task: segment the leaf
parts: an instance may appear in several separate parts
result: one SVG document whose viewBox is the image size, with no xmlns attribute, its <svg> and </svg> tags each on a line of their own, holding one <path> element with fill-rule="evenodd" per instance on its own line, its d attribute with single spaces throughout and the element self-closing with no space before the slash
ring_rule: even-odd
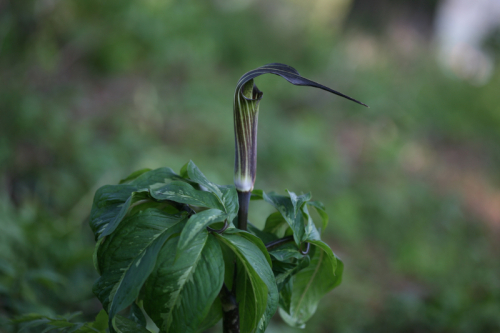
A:
<svg viewBox="0 0 500 333">
<path fill-rule="evenodd" d="M 198 213 L 191 216 L 182 231 L 180 237 L 178 244 L 177 254 L 183 252 L 189 245 L 192 240 L 203 230 L 212 223 L 224 221 L 228 217 L 225 213 L 218 209 L 209 209 Z"/>
<path fill-rule="evenodd" d="M 228 221 L 231 222 L 237 216 L 239 208 L 238 200 L 238 196 L 236 190 L 234 186 L 230 185 L 225 186 L 217 185 L 209 181 L 204 175 L 191 160 L 187 165 L 186 170 L 190 180 L 200 185 L 208 190 L 208 192 L 213 193 L 217 198 L 222 207 L 218 206 L 205 206 L 211 208 L 218 208 L 225 211 L 228 216 Z"/>
<path fill-rule="evenodd" d="M 194 182 L 199 184 L 206 188 L 208 191 L 214 193 L 218 198 L 223 205 L 224 205 L 223 199 L 223 195 L 221 191 L 217 185 L 209 181 L 199 169 L 192 161 L 190 161 L 187 166 L 187 170 L 190 180 L 194 181 Z"/>
<path fill-rule="evenodd" d="M 146 248 L 137 255 L 124 272 L 120 280 L 114 289 L 115 293 L 112 299 L 109 311 L 109 319 L 112 320 L 117 313 L 121 311 L 134 302 L 134 301 L 138 296 L 141 288 L 155 266 L 159 252 L 166 240 L 174 234 L 180 232 L 182 225 L 180 220 L 177 224 L 168 229 L 167 229 L 160 233 L 148 243 Z"/>
<path fill-rule="evenodd" d="M 217 239 L 234 253 L 237 261 L 237 275 L 232 288 L 236 290 L 237 302 L 239 303 L 240 315 L 240 329 L 242 333 L 253 332 L 265 311 L 267 300 L 267 286 L 255 269 L 259 262 L 261 266 L 269 266 L 261 252 L 254 244 L 242 237 L 225 233 L 222 235 L 216 235 Z"/>
<path fill-rule="evenodd" d="M 117 333 L 151 333 L 151 332 L 139 324 L 130 319 L 127 318 L 120 315 L 117 315 L 114 320 L 114 329 L 115 327 Z"/>
<path fill-rule="evenodd" d="M 236 189 L 234 185 L 225 185 L 227 186 L 218 185 L 218 186 L 222 193 L 222 197 L 225 210 L 228 215 L 228 221 L 231 221 L 237 216 L 239 208 L 239 204 L 238 197 Z"/>
<path fill-rule="evenodd" d="M 290 199 L 294 208 L 294 215 L 297 215 L 302 207 L 304 203 L 305 203 L 311 199 L 311 193 L 309 193 L 298 196 L 293 192 L 287 190 L 288 195 L 289 193 Z"/>
<path fill-rule="evenodd" d="M 219 199 L 212 193 L 195 189 L 188 183 L 180 181 L 171 181 L 173 182 L 159 186 L 151 187 L 151 196 L 157 200 L 167 200 L 195 206 L 214 208 L 224 210 L 224 206 L 220 203 Z"/>
<path fill-rule="evenodd" d="M 282 238 L 286 229 L 288 226 L 287 222 L 284 218 L 282 214 L 279 212 L 274 212 L 267 217 L 263 231 L 266 232 L 271 233 L 275 235 L 279 238 Z"/>
<path fill-rule="evenodd" d="M 151 169 L 147 168 L 145 168 L 134 172 L 125 178 L 121 180 L 120 180 L 119 184 L 124 184 L 129 183 L 133 180 L 145 173 L 151 171 Z"/>
<path fill-rule="evenodd" d="M 127 217 L 115 232 L 101 244 L 97 254 L 99 269 L 102 274 L 94 285 L 94 293 L 99 299 L 108 313 L 110 322 L 114 315 L 132 303 L 137 297 L 140 289 L 155 265 L 157 256 L 164 242 L 174 233 L 179 233 L 185 218 L 185 214 L 170 215 L 156 209 L 149 209 L 143 212 Z"/>
<path fill-rule="evenodd" d="M 166 167 L 162 167 L 142 174 L 132 181 L 130 184 L 135 186 L 140 189 L 142 188 L 146 188 L 155 184 L 167 183 L 171 181 L 179 180 L 182 181 L 186 181 L 184 178 L 177 174 L 170 168 Z"/>
<path fill-rule="evenodd" d="M 40 325 L 49 323 L 50 321 L 50 319 L 42 318 L 43 319 L 39 319 L 28 322 L 27 323 L 26 325 L 23 325 L 22 329 L 20 329 L 18 333 L 20 333 L 32 327 L 40 326 Z"/>
<path fill-rule="evenodd" d="M 138 324 L 144 327 L 146 327 L 147 323 L 147 321 L 141 309 L 137 304 L 138 303 L 134 302 L 131 304 L 130 311 L 128 317 L 128 318 L 132 320 Z"/>
<path fill-rule="evenodd" d="M 257 328 L 257 332 L 263 332 L 277 309 L 279 297 L 276 285 L 272 271 L 270 258 L 264 245 L 259 238 L 246 232 L 234 233 L 237 231 L 232 231 L 222 235 L 218 235 L 218 239 L 230 248 L 236 256 L 238 261 L 236 287 L 236 294 L 240 309 L 240 326 L 241 332 L 253 332 L 253 329 Z"/>
<path fill-rule="evenodd" d="M 95 319 L 94 323 L 92 324 L 93 328 L 94 328 L 100 331 L 108 328 L 108 316 L 105 310 L 103 308 L 98 314 Z"/>
<path fill-rule="evenodd" d="M 41 333 L 57 330 L 60 332 L 77 333 L 104 333 L 104 330 L 107 325 L 103 328 L 99 329 L 98 326 L 94 326 L 95 323 L 73 323 L 69 321 L 81 313 L 76 311 L 75 313 L 69 314 L 63 316 L 57 315 L 53 317 L 45 316 L 37 314 L 29 314 L 18 317 L 12 320 L 11 323 L 18 323 L 24 324 L 19 332 L 22 332 L 28 329 L 42 325 L 46 328 Z M 107 316 L 105 316 L 106 320 Z"/>
<path fill-rule="evenodd" d="M 229 246 L 227 246 L 224 242 L 220 241 L 219 244 L 221 248 L 223 256 L 224 264 L 225 268 L 224 279 L 224 283 L 229 290 L 233 290 L 233 285 L 235 278 L 235 270 L 237 263 L 237 257 Z"/>
<path fill-rule="evenodd" d="M 275 275 L 276 283 L 279 291 L 281 291 L 285 285 L 289 282 L 292 277 L 310 264 L 310 260 L 309 256 L 304 256 L 293 263 L 287 263 L 276 261 L 273 267 L 273 271 Z"/>
<path fill-rule="evenodd" d="M 111 218 L 102 233 L 98 236 L 98 240 L 113 233 L 121 222 L 127 213 L 131 205 L 141 200 L 145 200 L 145 199 L 149 198 L 148 191 L 146 190 L 140 190 L 136 192 L 132 192 L 130 196 L 120 208 L 116 216 L 112 220 Z"/>
<path fill-rule="evenodd" d="M 221 302 L 219 297 L 216 297 L 208 313 L 205 317 L 204 319 L 199 326 L 197 332 L 203 332 L 207 330 L 216 324 L 221 320 L 223 315 Z"/>
<path fill-rule="evenodd" d="M 329 247 L 324 243 L 320 241 L 311 241 L 312 248 L 310 253 L 311 257 L 311 263 L 295 275 L 292 280 L 293 285 L 289 313 L 285 313 L 281 308 L 280 313 L 285 321 L 292 326 L 299 327 L 304 327 L 305 323 L 314 313 L 321 298 L 338 285 L 341 278 L 341 271 L 337 272 L 337 259 Z"/>
<path fill-rule="evenodd" d="M 176 203 L 168 201 L 157 201 L 153 199 L 140 201 L 133 204 L 128 211 L 127 215 L 134 215 L 144 211 L 151 208 L 157 209 L 171 215 L 179 214 L 185 210 L 180 210 L 175 207 Z"/>
<path fill-rule="evenodd" d="M 269 252 L 270 256 L 276 260 L 285 262 L 286 261 L 293 258 L 298 259 L 302 259 L 303 255 L 299 252 L 296 244 L 292 243 L 288 243 L 281 245 L 278 247 L 270 250 Z"/>
<path fill-rule="evenodd" d="M 185 180 L 174 172 L 169 168 L 160 168 L 142 173 L 144 170 L 134 173 L 125 179 L 129 184 L 111 185 L 106 185 L 98 189 L 95 194 L 89 222 L 96 240 L 103 237 L 101 234 L 105 231 L 105 235 L 111 234 L 116 228 L 126 213 L 128 208 L 136 201 L 144 199 L 148 188 L 152 185 L 162 183 L 167 183 L 173 180 Z M 141 192 L 135 198 L 131 198 L 129 202 L 127 202 L 133 192 Z M 109 229 L 107 229 L 110 223 Z"/>
<path fill-rule="evenodd" d="M 46 316 L 35 313 L 28 313 L 30 314 L 26 314 L 13 318 L 11 321 L 11 323 L 15 323 L 13 324 L 28 322 L 36 320 L 44 319 L 48 318 Z"/>
<path fill-rule="evenodd" d="M 321 202 L 317 201 L 308 201 L 307 204 L 314 207 L 320 216 L 322 220 L 322 226 L 321 230 L 325 230 L 328 224 L 329 217 L 328 216 L 325 210 L 325 208 L 323 204 Z"/>
<path fill-rule="evenodd" d="M 295 208 L 292 202 L 291 198 L 271 193 L 263 193 L 264 200 L 274 206 L 281 214 L 293 231 L 293 236 L 295 241 L 298 245 L 301 243 L 305 233 L 305 228 L 302 216 L 302 214 L 295 214 Z"/>
<path fill-rule="evenodd" d="M 259 189 L 253 189 L 251 193 L 251 197 L 250 200 L 263 200 L 263 191 Z"/>
<path fill-rule="evenodd" d="M 282 317 L 281 312 L 284 311 L 286 313 L 290 312 L 291 298 L 292 296 L 293 282 L 291 279 L 284 283 L 284 284 L 280 290 L 280 297 L 279 302 L 280 310 L 280 314 Z"/>
<path fill-rule="evenodd" d="M 259 229 L 255 226 L 249 222 L 248 223 L 247 228 L 248 232 L 249 232 L 262 240 L 265 244 L 269 243 L 278 239 L 279 238 L 275 235 L 271 233 L 263 231 Z"/>
<path fill-rule="evenodd" d="M 162 332 L 196 332 L 208 313 L 222 286 L 224 274 L 224 263 L 219 245 L 215 239 L 204 230 L 200 233 L 190 242 L 189 247 L 179 254 L 176 260 L 176 254 L 179 238 L 175 237 L 167 241 L 158 258 L 156 267 L 143 288 L 144 307 L 147 313 L 156 324 Z"/>
<path fill-rule="evenodd" d="M 137 187 L 128 184 L 126 185 L 106 185 L 98 189 L 95 194 L 89 222 L 90 225 L 97 241 L 100 235 L 105 229 L 110 222 L 114 220 L 121 210 L 123 205 L 135 190 L 136 192 Z"/>
<path fill-rule="evenodd" d="M 187 170 L 187 169 L 189 162 L 186 163 L 181 167 L 180 172 L 181 177 L 186 178 L 186 179 L 190 177 L 189 176 Z"/>
<path fill-rule="evenodd" d="M 301 209 L 305 222 L 305 231 L 303 239 L 303 241 L 313 241 L 320 240 L 320 236 L 319 232 L 316 227 L 313 220 L 310 215 L 306 204 Z"/>
</svg>

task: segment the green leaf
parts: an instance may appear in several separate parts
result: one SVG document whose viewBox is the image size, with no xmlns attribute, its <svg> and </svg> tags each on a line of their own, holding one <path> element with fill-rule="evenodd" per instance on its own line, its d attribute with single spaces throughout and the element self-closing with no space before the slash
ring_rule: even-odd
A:
<svg viewBox="0 0 500 333">
<path fill-rule="evenodd" d="M 39 319 L 27 322 L 27 324 L 23 325 L 22 329 L 20 329 L 18 333 L 20 333 L 30 328 L 39 326 L 50 322 L 50 320 L 45 318 L 41 318 L 43 319 Z"/>
<path fill-rule="evenodd" d="M 137 296 L 142 285 L 155 266 L 157 256 L 163 244 L 172 234 L 179 233 L 185 218 L 185 214 L 170 215 L 156 209 L 149 209 L 143 212 L 125 218 L 116 231 L 102 243 L 98 250 L 97 255 L 99 270 L 102 274 L 94 285 L 94 292 L 108 312 L 111 321 L 114 315 L 132 303 Z"/>
<path fill-rule="evenodd" d="M 26 314 L 13 318 L 10 322 L 16 324 L 21 323 L 28 322 L 42 319 L 46 319 L 46 316 L 35 313 L 28 313 L 30 314 Z"/>
<path fill-rule="evenodd" d="M 114 319 L 113 321 L 114 327 L 117 333 L 151 333 L 151 332 L 139 324 L 130 319 L 127 318 L 120 315 L 117 315 Z"/>
<path fill-rule="evenodd" d="M 238 200 L 238 196 L 235 187 L 231 185 L 222 186 L 210 182 L 192 161 L 189 161 L 186 167 L 187 176 L 188 175 L 190 180 L 198 184 L 217 197 L 217 201 L 221 204 L 217 206 L 213 205 L 206 205 L 205 207 L 213 208 L 217 208 L 225 211 L 228 216 L 228 221 L 231 222 L 237 216 L 239 207 Z"/>
<path fill-rule="evenodd" d="M 232 221 L 237 216 L 239 208 L 238 194 L 234 185 L 227 185 L 223 186 L 218 184 L 218 188 L 222 191 L 222 201 L 226 212 L 228 216 L 228 221 Z"/>
<path fill-rule="evenodd" d="M 223 256 L 224 264 L 225 268 L 224 279 L 224 283 L 229 290 L 232 290 L 235 277 L 234 273 L 237 263 L 237 258 L 232 249 L 228 246 L 222 241 L 220 241 L 219 244 L 221 248 Z"/>
<path fill-rule="evenodd" d="M 136 302 L 131 303 L 130 311 L 128 317 L 130 319 L 142 326 L 145 327 L 147 326 L 147 321 L 140 307 L 138 306 Z"/>
<path fill-rule="evenodd" d="M 262 240 L 265 244 L 269 243 L 278 239 L 279 238 L 275 235 L 271 233 L 263 231 L 259 229 L 255 226 L 249 222 L 248 223 L 247 228 L 249 232 Z M 285 224 L 286 226 L 286 221 Z"/>
<path fill-rule="evenodd" d="M 305 223 L 305 231 L 303 239 L 303 241 L 313 241 L 320 240 L 320 236 L 319 232 L 316 227 L 313 220 L 310 215 L 306 204 L 301 209 L 301 211 L 304 217 Z"/>
<path fill-rule="evenodd" d="M 159 252 L 166 240 L 174 234 L 179 232 L 182 226 L 180 221 L 175 225 L 159 234 L 148 243 L 146 248 L 137 255 L 124 272 L 117 286 L 114 290 L 116 290 L 109 309 L 109 315 L 110 321 L 118 313 L 134 302 L 137 297 L 142 286 L 155 266 Z"/>
<path fill-rule="evenodd" d="M 181 233 L 180 238 L 178 244 L 177 254 L 183 252 L 189 245 L 192 240 L 203 230 L 211 224 L 218 222 L 224 221 L 227 217 L 225 213 L 218 209 L 210 209 L 198 213 L 191 216 L 185 226 Z"/>
<path fill-rule="evenodd" d="M 290 312 L 291 299 L 292 295 L 293 285 L 293 280 L 289 279 L 287 282 L 282 285 L 281 289 L 279 289 L 280 293 L 279 305 L 280 307 L 280 315 L 283 317 L 281 314 L 282 311 L 285 311 L 286 314 Z"/>
<path fill-rule="evenodd" d="M 129 176 L 124 180 L 129 184 L 113 185 L 106 185 L 98 189 L 95 194 L 89 223 L 94 233 L 96 240 L 103 237 L 103 232 L 107 235 L 111 234 L 116 228 L 126 214 L 129 207 L 139 200 L 145 199 L 147 190 L 151 185 L 162 183 L 167 183 L 173 180 L 185 180 L 174 172 L 169 168 L 160 168 L 151 171 L 143 172 L 144 170 L 139 171 Z M 134 197 L 130 198 L 133 192 L 138 192 Z"/>
<path fill-rule="evenodd" d="M 289 282 L 292 277 L 310 264 L 310 260 L 309 256 L 304 256 L 297 260 L 292 263 L 286 263 L 278 261 L 274 261 L 273 271 L 275 275 L 276 283 L 279 291 L 281 291 L 285 285 Z"/>
<path fill-rule="evenodd" d="M 120 180 L 119 184 L 124 184 L 129 183 L 133 180 L 137 178 L 143 174 L 152 170 L 148 168 L 145 168 L 134 172 L 125 178 L 121 180 Z"/>
<path fill-rule="evenodd" d="M 221 302 L 219 297 L 216 297 L 208 313 L 205 317 L 204 319 L 199 326 L 197 332 L 203 332 L 207 330 L 213 326 L 218 322 L 221 320 L 223 315 Z"/>
<path fill-rule="evenodd" d="M 238 265 L 237 269 L 236 290 L 237 301 L 239 302 L 240 310 L 240 326 L 241 332 L 251 332 L 255 329 L 259 332 L 263 332 L 277 309 L 279 297 L 273 274 L 271 268 L 271 260 L 263 243 L 258 237 L 246 232 L 238 232 L 234 230 L 222 235 L 218 235 L 218 239 L 230 248 L 236 256 Z"/>
<path fill-rule="evenodd" d="M 283 215 L 279 212 L 274 212 L 267 217 L 263 231 L 266 232 L 271 233 L 275 235 L 279 238 L 283 238 L 285 230 L 289 227 L 288 226 L 287 222 L 284 218 Z"/>
<path fill-rule="evenodd" d="M 269 252 L 270 256 L 276 260 L 285 262 L 286 261 L 293 258 L 298 259 L 302 259 L 303 255 L 299 252 L 297 245 L 293 243 L 286 243 L 270 250 Z"/>
<path fill-rule="evenodd" d="M 140 189 L 142 188 L 146 188 L 155 184 L 167 183 L 171 181 L 179 180 L 182 181 L 186 181 L 184 178 L 177 174 L 170 168 L 166 167 L 162 167 L 142 174 L 132 181 L 130 184 L 135 186 Z"/>
<path fill-rule="evenodd" d="M 100 235 L 111 221 L 115 220 L 122 208 L 122 207 L 133 192 L 137 190 L 137 187 L 128 184 L 126 185 L 106 185 L 98 189 L 94 197 L 93 205 L 90 216 L 90 221 L 89 223 L 95 236 L 97 241 Z"/>
<path fill-rule="evenodd" d="M 46 328 L 42 331 L 38 330 L 43 333 L 56 330 L 60 332 L 87 333 L 104 333 L 105 328 L 98 329 L 98 326 L 94 326 L 95 323 L 73 323 L 69 321 L 74 317 L 81 314 L 80 312 L 74 312 L 76 313 L 68 314 L 63 316 L 57 315 L 53 317 L 45 316 L 37 314 L 30 314 L 19 317 L 11 321 L 13 323 L 24 324 L 19 332 L 22 332 L 28 329 L 42 325 Z"/>
<path fill-rule="evenodd" d="M 302 242 L 305 232 L 305 228 L 303 219 L 302 214 L 295 213 L 295 207 L 293 203 L 291 198 L 284 196 L 279 195 L 272 193 L 263 193 L 264 200 L 274 206 L 281 214 L 293 231 L 293 236 L 295 241 L 298 245 Z"/>
<path fill-rule="evenodd" d="M 293 284 L 289 312 L 285 313 L 281 308 L 280 313 L 285 321 L 292 326 L 299 327 L 304 327 L 305 323 L 314 313 L 321 298 L 338 285 L 341 278 L 341 271 L 337 272 L 337 259 L 329 247 L 324 243 L 320 241 L 311 241 L 312 248 L 310 253 L 311 257 L 311 263 L 292 277 Z"/>
<path fill-rule="evenodd" d="M 309 193 L 298 196 L 293 192 L 287 190 L 288 195 L 289 193 L 290 199 L 294 208 L 294 215 L 295 215 L 299 214 L 299 210 L 302 208 L 303 204 L 310 200 L 311 198 L 311 193 Z"/>
<path fill-rule="evenodd" d="M 102 331 L 108 328 L 108 316 L 105 310 L 103 308 L 98 314 L 95 319 L 94 324 L 93 322 L 92 327 L 100 331 Z"/>
<path fill-rule="evenodd" d="M 251 193 L 251 197 L 250 200 L 263 200 L 263 191 L 259 189 L 253 189 Z"/>
<path fill-rule="evenodd" d="M 184 212 L 184 210 L 180 211 L 175 207 L 176 203 L 171 202 L 167 201 L 157 201 L 152 199 L 150 200 L 144 200 L 136 203 L 132 205 L 128 211 L 127 215 L 134 215 L 144 211 L 151 208 L 157 209 L 171 215 L 179 214 L 180 212 Z"/>
<path fill-rule="evenodd" d="M 189 177 L 187 170 L 187 169 L 189 162 L 186 163 L 181 167 L 180 172 L 181 177 L 188 179 Z"/>
<path fill-rule="evenodd" d="M 253 332 L 257 326 L 260 319 L 264 313 L 267 302 L 267 286 L 257 272 L 255 268 L 269 267 L 267 261 L 264 257 L 259 248 L 249 241 L 242 237 L 226 233 L 222 235 L 216 235 L 217 239 L 226 246 L 234 253 L 237 263 L 237 274 L 234 288 L 237 290 L 236 295 L 240 313 L 240 329 L 242 333 Z"/>
<path fill-rule="evenodd" d="M 144 309 L 162 332 L 196 332 L 208 313 L 222 286 L 224 274 L 224 263 L 219 245 L 212 236 L 203 230 L 192 240 L 187 248 L 176 256 L 176 251 L 178 244 L 179 238 L 175 237 L 167 241 L 158 258 L 156 267 L 143 288 Z"/>
<path fill-rule="evenodd" d="M 190 184 L 180 181 L 174 181 L 160 186 L 151 187 L 151 196 L 158 200 L 169 200 L 185 204 L 202 207 L 216 208 L 217 209 L 225 210 L 224 207 L 213 193 L 194 189 Z"/>
<path fill-rule="evenodd" d="M 114 219 L 110 219 L 104 230 L 102 232 L 98 237 L 98 240 L 113 233 L 126 215 L 130 207 L 135 203 L 141 200 L 149 199 L 148 190 L 139 190 L 136 192 L 132 192 L 130 196 L 121 207 Z"/>
<path fill-rule="evenodd" d="M 314 207 L 320 216 L 322 220 L 322 226 L 321 230 L 325 230 L 328 224 L 329 217 L 328 216 L 325 210 L 325 208 L 323 204 L 321 202 L 317 201 L 308 201 L 307 204 Z"/>
<path fill-rule="evenodd" d="M 217 185 L 209 181 L 199 169 L 192 161 L 190 161 L 187 166 L 187 170 L 190 180 L 194 181 L 194 182 L 199 184 L 206 188 L 208 191 L 214 193 L 218 198 L 223 205 L 224 205 L 223 199 L 223 195 L 221 191 Z"/>
</svg>

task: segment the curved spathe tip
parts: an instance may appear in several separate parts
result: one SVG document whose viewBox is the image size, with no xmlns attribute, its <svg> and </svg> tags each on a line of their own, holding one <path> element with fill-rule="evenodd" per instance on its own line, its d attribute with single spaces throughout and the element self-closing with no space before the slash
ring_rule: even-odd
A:
<svg viewBox="0 0 500 333">
<path fill-rule="evenodd" d="M 274 74 L 282 77 L 292 84 L 299 86 L 308 86 L 317 88 L 334 94 L 347 99 L 364 106 L 367 107 L 369 106 L 351 97 L 318 83 L 301 76 L 295 68 L 281 63 L 271 63 L 248 72 L 241 77 L 237 84 L 236 92 L 240 92 L 247 82 L 263 74 Z M 244 98 L 249 99 L 243 94 L 242 94 Z M 259 91 L 261 93 L 260 98 L 262 97 L 262 93 Z"/>
</svg>

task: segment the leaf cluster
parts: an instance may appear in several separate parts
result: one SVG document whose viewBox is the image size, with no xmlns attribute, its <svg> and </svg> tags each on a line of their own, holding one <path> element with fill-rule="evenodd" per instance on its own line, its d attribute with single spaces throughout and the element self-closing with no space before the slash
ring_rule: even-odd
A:
<svg viewBox="0 0 500 333">
<path fill-rule="evenodd" d="M 94 322 L 88 323 L 76 322 L 72 322 L 72 319 L 80 314 L 79 312 L 74 313 L 63 316 L 59 315 L 51 317 L 33 313 L 20 316 L 11 321 L 12 324 L 25 324 L 19 332 L 20 333 L 32 328 L 41 326 L 45 326 L 45 329 L 41 333 L 53 331 L 64 333 L 104 333 L 108 332 L 108 314 L 102 309 L 96 317 Z M 130 333 L 134 332 L 139 333 L 146 333 L 150 332 L 132 320 L 117 314 L 116 323 L 119 332 L 126 333 Z"/>
<path fill-rule="evenodd" d="M 94 285 L 93 292 L 101 302 L 107 315 L 106 327 L 93 324 L 80 325 L 40 316 L 29 324 L 47 324 L 49 328 L 64 328 L 68 332 L 97 332 L 106 328 L 111 332 L 139 332 L 157 328 L 161 332 L 200 332 L 214 325 L 222 318 L 225 304 L 221 290 L 231 290 L 239 306 L 240 332 L 264 332 L 279 306 L 282 318 L 291 325 L 302 327 L 314 312 L 321 297 L 341 282 L 342 264 L 327 245 L 320 240 L 320 233 L 310 215 L 308 207 L 316 209 L 322 220 L 322 228 L 326 227 L 328 218 L 321 203 L 311 200 L 311 194 L 297 195 L 290 191 L 286 197 L 254 189 L 251 200 L 264 200 L 278 210 L 268 217 L 263 231 L 249 223 L 249 230 L 239 230 L 234 223 L 239 209 L 237 192 L 234 186 L 222 186 L 210 182 L 193 162 L 188 162 L 177 175 L 171 168 L 146 169 L 135 172 L 116 185 L 106 185 L 96 191 L 89 222 L 96 239 L 94 265 L 100 276 Z"/>
</svg>

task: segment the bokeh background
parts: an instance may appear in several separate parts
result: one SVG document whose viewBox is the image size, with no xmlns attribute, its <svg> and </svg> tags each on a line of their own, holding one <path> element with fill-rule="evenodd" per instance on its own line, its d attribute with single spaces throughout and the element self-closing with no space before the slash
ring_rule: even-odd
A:
<svg viewBox="0 0 500 333">
<path fill-rule="evenodd" d="M 94 191 L 102 185 L 114 183 L 135 169 L 169 166 L 177 170 L 191 158 L 213 182 L 232 184 L 234 150 L 232 101 L 235 84 L 242 74 L 266 63 L 281 62 L 297 68 L 301 74 L 369 104 L 369 109 L 313 88 L 292 86 L 278 76 L 266 75 L 256 80 L 264 95 L 260 108 L 257 189 L 313 193 L 314 199 L 325 202 L 331 222 L 323 237 L 346 264 L 343 285 L 324 298 L 305 332 L 500 332 L 500 11 L 497 0 L 304 0 L 206 0 L 202 1 L 148 0 L 0 0 L 0 332 L 10 332 L 6 319 L 29 311 L 50 314 L 83 311 L 81 319 L 91 320 L 101 308 L 90 289 L 97 275 L 92 266 L 93 238 L 87 223 Z M 252 222 L 261 226 L 270 208 L 255 203 Z M 276 316 L 268 332 L 304 332 L 287 326 Z"/>
</svg>

